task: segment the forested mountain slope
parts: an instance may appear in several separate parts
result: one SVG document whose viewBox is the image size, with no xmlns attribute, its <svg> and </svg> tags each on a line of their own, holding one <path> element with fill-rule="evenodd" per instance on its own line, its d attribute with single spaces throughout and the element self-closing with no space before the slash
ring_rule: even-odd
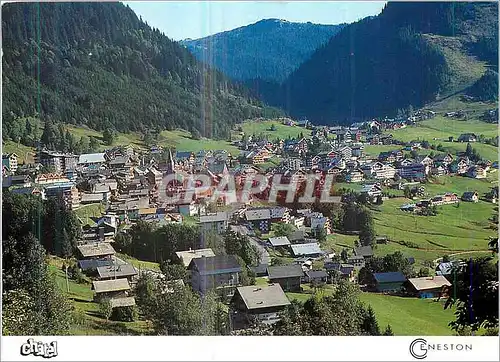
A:
<svg viewBox="0 0 500 362">
<path fill-rule="evenodd" d="M 319 49 L 280 86 L 263 82 L 254 82 L 253 87 L 262 98 L 289 111 L 294 117 L 306 117 L 315 122 L 330 123 L 335 122 L 346 123 L 358 118 L 395 114 L 398 109 L 421 106 L 457 92 L 466 92 L 490 67 L 494 73 L 498 68 L 498 4 L 494 2 L 487 3 L 425 2 L 410 3 L 389 2 L 379 16 L 365 19 L 344 28 L 324 46 Z"/>
<path fill-rule="evenodd" d="M 347 24 L 331 25 L 325 25 L 309 23 L 299 23 L 276 19 L 264 19 L 253 24 L 199 39 L 194 40 L 188 39 L 181 42 L 199 59 L 207 64 L 211 64 L 232 78 L 239 80 L 246 80 L 259 78 L 276 82 L 281 82 L 302 63 L 310 57 L 313 52 L 341 30 Z"/>
<path fill-rule="evenodd" d="M 183 47 L 138 18 L 130 8 L 120 3 L 81 3 L 10 3 L 2 5 L 3 70 L 3 135 L 17 141 L 21 126 L 17 123 L 18 117 L 36 116 L 44 120 L 50 118 L 56 122 L 83 124 L 98 130 L 113 128 L 119 131 L 143 131 L 148 128 L 182 128 L 190 131 L 196 129 L 208 137 L 226 137 L 232 124 L 250 117 L 265 115 L 266 111 L 275 112 L 249 96 L 248 91 L 227 79 L 224 75 L 203 65 Z"/>
</svg>

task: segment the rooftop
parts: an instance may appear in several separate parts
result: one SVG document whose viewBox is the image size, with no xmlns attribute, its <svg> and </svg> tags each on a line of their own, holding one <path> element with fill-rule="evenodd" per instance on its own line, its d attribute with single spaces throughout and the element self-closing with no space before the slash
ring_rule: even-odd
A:
<svg viewBox="0 0 500 362">
<path fill-rule="evenodd" d="M 210 275 L 230 273 L 237 273 L 243 271 L 238 261 L 234 255 L 216 255 L 218 256 L 207 257 L 193 258 L 189 266 L 191 270 L 194 266 L 199 271 L 201 275 Z"/>
<path fill-rule="evenodd" d="M 443 286 L 451 286 L 451 284 L 445 277 L 441 275 L 431 277 L 411 278 L 408 280 L 414 287 L 418 291 L 432 289 L 440 288 Z"/>
<path fill-rule="evenodd" d="M 252 286 L 238 287 L 237 291 L 244 302 L 248 310 L 272 307 L 285 306 L 291 304 L 279 284 L 272 284 L 267 286 Z"/>
<path fill-rule="evenodd" d="M 135 303 L 135 298 L 133 297 L 126 297 L 122 298 L 114 298 L 110 300 L 111 308 L 122 307 L 133 306 L 137 303 Z"/>
<path fill-rule="evenodd" d="M 99 277 L 103 279 L 106 278 L 111 278 L 118 277 L 116 278 L 133 276 L 137 275 L 137 272 L 133 266 L 129 264 L 120 264 L 122 265 L 99 266 L 97 270 Z"/>
<path fill-rule="evenodd" d="M 304 244 L 299 244 L 291 245 L 291 247 L 292 251 L 295 256 L 303 255 L 307 255 L 322 254 L 323 252 L 320 248 L 319 244 L 317 243 L 306 243 Z"/>
<path fill-rule="evenodd" d="M 90 154 L 84 154 L 80 155 L 78 162 L 78 164 L 93 163 L 102 163 L 106 161 L 105 158 L 105 153 L 94 153 Z"/>
<path fill-rule="evenodd" d="M 384 273 L 375 273 L 373 274 L 375 279 L 378 283 L 385 283 L 402 282 L 406 281 L 406 277 L 400 272 L 388 272 Z"/>
<path fill-rule="evenodd" d="M 226 221 L 228 220 L 228 216 L 226 212 L 219 212 L 217 213 L 208 215 L 204 215 L 200 216 L 200 223 L 219 222 Z"/>
<path fill-rule="evenodd" d="M 185 267 L 189 266 L 189 263 L 190 265 L 192 259 L 204 257 L 211 257 L 215 256 L 215 254 L 212 249 L 208 248 L 204 249 L 199 249 L 195 250 L 183 251 L 176 252 L 177 257 L 182 261 Z"/>
<path fill-rule="evenodd" d="M 285 246 L 290 245 L 290 243 L 289 239 L 285 236 L 280 236 L 278 237 L 273 237 L 269 238 L 269 241 L 273 247 L 280 246 Z"/>
<path fill-rule="evenodd" d="M 123 279 L 115 279 L 103 281 L 93 281 L 93 288 L 91 289 L 94 289 L 96 293 L 103 293 L 117 291 L 125 291 L 130 290 L 130 286 L 127 279 L 125 278 L 121 278 Z"/>
<path fill-rule="evenodd" d="M 284 266 L 270 266 L 268 267 L 268 271 L 269 279 L 285 278 L 290 277 L 302 277 L 303 275 L 302 267 L 299 265 L 286 265 Z"/>
<path fill-rule="evenodd" d="M 95 243 L 83 245 L 78 246 L 78 250 L 79 250 L 83 257 L 90 257 L 99 256 L 114 255 L 115 251 L 111 244 L 102 242 L 103 243 Z"/>
</svg>

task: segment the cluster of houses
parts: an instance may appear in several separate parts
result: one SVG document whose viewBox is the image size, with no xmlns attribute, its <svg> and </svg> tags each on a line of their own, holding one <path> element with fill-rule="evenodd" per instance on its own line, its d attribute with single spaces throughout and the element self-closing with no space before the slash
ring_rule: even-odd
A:
<svg viewBox="0 0 500 362">
<path fill-rule="evenodd" d="M 77 210 L 89 204 L 102 204 L 106 212 L 95 219 L 95 225 L 83 225 L 83 236 L 78 246 L 80 269 L 91 278 L 96 300 L 110 299 L 113 308 L 134 305 L 133 286 L 141 272 L 152 274 L 152 270 L 139 270 L 116 256 L 112 245 L 118 229 L 125 230 L 138 220 L 160 224 L 179 223 L 190 217 L 197 217 L 201 231 L 222 234 L 229 228 L 241 233 L 243 228 L 262 249 L 289 255 L 293 261 L 286 265 L 261 264 L 249 268 L 258 277 L 267 277 L 268 285 L 241 286 L 242 267 L 235 255 L 217 255 L 210 249 L 178 251 L 175 255 L 188 272 L 188 284 L 202 295 L 213 289 L 230 298 L 233 329 L 242 328 L 255 318 L 265 323 L 275 323 L 280 311 L 290 303 L 285 292 L 301 292 L 303 283 L 319 284 L 331 282 L 338 277 L 355 282 L 356 273 L 374 253 L 370 246 L 357 247 L 343 260 L 321 249 L 318 233 L 332 234 L 333 230 L 329 217 L 309 209 L 295 210 L 280 206 L 255 207 L 253 196 L 230 211 L 208 213 L 211 199 L 219 182 L 228 174 L 235 178 L 237 189 L 252 175 L 263 174 L 270 179 L 277 173 L 289 180 L 301 180 L 308 174 L 334 175 L 337 181 L 365 184 L 360 192 L 374 198 L 382 195 L 383 186 L 422 181 L 428 177 L 449 174 L 483 178 L 493 165 L 488 162 L 473 162 L 465 156 L 446 154 L 408 157 L 404 151 L 420 150 L 423 146 L 418 140 L 402 144 L 381 133 L 385 130 L 403 128 L 411 123 L 434 116 L 431 111 L 419 111 L 406 120 L 374 120 L 345 127 L 315 127 L 310 138 L 269 141 L 249 138 L 234 143 L 242 153 L 233 155 L 226 151 L 173 152 L 156 147 L 143 151 L 129 147 L 115 147 L 100 153 L 76 155 L 39 149 L 34 164 L 18 165 L 18 156 L 14 154 L 2 155 L 3 186 L 15 193 L 36 195 L 42 198 L 60 197 L 70 209 Z M 373 289 L 379 292 L 399 291 L 403 286 L 419 297 L 434 296 L 450 283 L 441 275 L 428 278 L 407 279 L 400 273 L 374 273 Z M 404 205 L 402 209 L 412 211 L 417 208 L 459 202 L 458 194 L 446 193 L 414 204 Z M 192 197 L 172 201 L 171 194 L 192 194 L 193 188 L 188 176 L 203 173 L 213 184 Z M 263 239 L 255 237 L 255 232 L 268 235 L 274 223 L 285 223 L 293 226 L 294 232 L 288 235 Z M 367 145 L 400 145 L 395 150 L 381 153 L 376 157 L 366 157 L 363 147 Z M 478 202 L 477 191 L 462 195 L 462 201 Z M 264 170 L 261 166 L 272 158 L 279 158 L 282 162 Z M 232 201 L 222 196 L 215 201 L 218 208 L 228 206 Z M 163 184 L 166 175 L 174 175 L 174 183 Z M 298 126 L 312 128 L 308 121 L 301 121 Z M 473 137 L 464 135 L 465 142 L 472 142 Z M 283 124 L 293 125 L 290 120 L 284 119 Z"/>
</svg>

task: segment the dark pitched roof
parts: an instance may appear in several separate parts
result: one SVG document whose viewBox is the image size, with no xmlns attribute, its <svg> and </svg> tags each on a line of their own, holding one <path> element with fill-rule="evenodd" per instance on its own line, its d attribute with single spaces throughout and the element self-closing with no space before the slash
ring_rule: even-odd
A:
<svg viewBox="0 0 500 362">
<path fill-rule="evenodd" d="M 372 256 L 374 255 L 373 250 L 371 246 L 361 246 L 355 249 L 355 255 L 358 256 L 364 256 L 362 257 L 368 256 Z"/>
<path fill-rule="evenodd" d="M 385 273 L 374 273 L 373 275 L 375 279 L 378 283 L 387 283 L 398 282 L 402 282 L 406 281 L 406 277 L 400 272 L 387 272 Z"/>
<path fill-rule="evenodd" d="M 97 259 L 93 260 L 92 259 L 90 260 L 80 260 L 78 261 L 79 267 L 83 270 L 93 269 L 97 269 L 98 267 L 109 266 L 113 265 L 113 261 L 109 260 L 101 260 Z"/>
<path fill-rule="evenodd" d="M 315 270 L 313 271 L 307 271 L 306 274 L 309 278 L 324 278 L 328 277 L 328 275 L 326 271 L 322 270 Z"/>
<path fill-rule="evenodd" d="M 292 277 L 299 277 L 303 276 L 302 266 L 298 265 L 286 265 L 284 266 L 280 266 L 268 267 L 267 272 L 268 270 L 269 279 L 283 278 Z"/>
<path fill-rule="evenodd" d="M 216 255 L 218 256 L 196 258 L 192 260 L 188 268 L 189 269 L 193 269 L 194 267 L 203 275 L 222 274 L 226 273 L 241 272 L 241 267 L 238 261 L 234 255 Z"/>
<path fill-rule="evenodd" d="M 250 266 L 249 268 L 254 274 L 259 275 L 267 275 L 267 269 L 268 265 L 266 264 L 261 264 L 257 266 Z"/>
</svg>

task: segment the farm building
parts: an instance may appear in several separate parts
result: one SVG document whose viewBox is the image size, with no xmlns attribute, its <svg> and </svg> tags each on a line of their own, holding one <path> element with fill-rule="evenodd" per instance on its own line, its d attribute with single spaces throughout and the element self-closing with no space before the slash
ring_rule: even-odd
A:
<svg viewBox="0 0 500 362">
<path fill-rule="evenodd" d="M 403 286 L 407 279 L 401 272 L 386 272 L 384 273 L 374 273 L 373 276 L 375 280 L 375 287 L 378 292 L 396 292 L 401 290 Z"/>
<path fill-rule="evenodd" d="M 299 265 L 287 265 L 285 266 L 272 266 L 268 267 L 268 274 L 270 282 L 275 283 L 279 283 L 284 291 L 293 292 L 295 291 L 300 292 L 301 288 L 300 285 L 303 274 L 302 267 Z"/>
<path fill-rule="evenodd" d="M 279 320 L 279 313 L 285 309 L 290 303 L 284 292 L 279 284 L 272 284 L 267 286 L 252 286 L 238 287 L 232 299 L 231 303 L 233 326 L 236 329 L 246 328 L 255 320 L 265 324 L 273 324 Z"/>
<path fill-rule="evenodd" d="M 443 291 L 443 287 L 448 287 L 452 284 L 443 276 L 438 276 L 415 278 L 411 278 L 408 280 L 412 288 L 412 290 L 418 297 L 423 298 L 430 298 L 439 297 Z"/>
</svg>

